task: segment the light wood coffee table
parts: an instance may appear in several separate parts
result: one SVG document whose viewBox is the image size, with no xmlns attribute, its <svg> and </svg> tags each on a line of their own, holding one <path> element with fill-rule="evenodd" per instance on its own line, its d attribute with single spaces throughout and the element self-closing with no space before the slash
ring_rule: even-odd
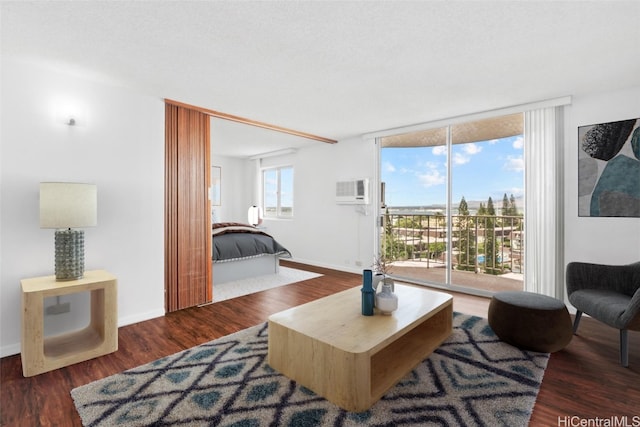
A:
<svg viewBox="0 0 640 427">
<path fill-rule="evenodd" d="M 361 294 L 359 286 L 300 306 L 271 315 L 268 320 L 268 362 L 271 367 L 348 411 L 359 412 L 367 410 L 401 379 L 430 354 L 452 333 L 452 297 L 447 294 L 428 290 L 423 288 L 396 284 L 395 291 L 399 299 L 399 308 L 390 315 L 381 315 L 376 311 L 375 316 L 362 316 L 361 311 Z"/>
</svg>

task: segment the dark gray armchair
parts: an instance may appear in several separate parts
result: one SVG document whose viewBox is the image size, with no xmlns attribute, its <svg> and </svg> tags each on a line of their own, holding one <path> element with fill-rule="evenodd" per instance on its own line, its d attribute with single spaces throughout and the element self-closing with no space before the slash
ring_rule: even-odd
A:
<svg viewBox="0 0 640 427">
<path fill-rule="evenodd" d="M 575 335 L 583 312 L 596 319 L 610 326 L 620 330 L 620 353 L 621 365 L 628 367 L 628 330 L 640 331 L 640 262 L 626 265 L 607 265 L 576 262 L 567 264 L 566 281 L 569 302 L 577 309 L 573 330 Z"/>
</svg>

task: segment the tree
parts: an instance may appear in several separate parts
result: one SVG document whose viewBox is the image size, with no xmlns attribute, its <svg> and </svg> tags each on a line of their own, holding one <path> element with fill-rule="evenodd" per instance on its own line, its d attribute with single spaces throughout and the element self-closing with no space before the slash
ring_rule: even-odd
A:
<svg viewBox="0 0 640 427">
<path fill-rule="evenodd" d="M 383 248 L 383 255 L 385 258 L 389 258 L 393 259 L 395 251 L 395 240 L 393 236 L 393 226 L 391 217 L 387 208 L 384 215 L 383 220 L 383 240 L 382 244 Z"/>
<path fill-rule="evenodd" d="M 486 208 L 485 206 L 481 201 L 479 207 L 477 214 L 478 216 L 482 216 L 487 215 Z"/>
<path fill-rule="evenodd" d="M 497 274 L 502 271 L 498 262 L 497 264 L 498 249 L 495 233 L 495 210 L 492 198 L 490 196 L 487 202 L 487 215 L 485 223 L 485 272 L 492 274 Z"/>
<path fill-rule="evenodd" d="M 487 208 L 486 206 L 487 211 L 487 215 L 494 216 L 495 216 L 496 212 L 494 206 L 493 201 L 491 197 L 489 197 L 487 203 Z"/>
<path fill-rule="evenodd" d="M 520 216 L 518 209 L 516 205 L 516 200 L 513 194 L 511 194 L 510 201 L 509 210 L 510 208 L 510 215 L 515 216 Z"/>
<path fill-rule="evenodd" d="M 396 239 L 394 235 L 394 225 L 388 210 L 388 207 L 385 212 L 383 226 L 384 232 L 382 245 L 383 249 L 381 255 L 385 257 L 387 260 L 392 261 L 398 259 L 405 259 L 411 257 L 413 253 L 413 248 Z"/>
<path fill-rule="evenodd" d="M 473 220 L 469 216 L 468 205 L 463 195 L 458 208 L 458 234 L 458 269 L 475 271 L 476 255 L 476 237 L 473 228 Z"/>
<path fill-rule="evenodd" d="M 512 215 L 510 207 L 509 198 L 508 200 L 507 196 L 505 192 L 503 198 L 502 212 L 502 216 L 507 216 Z"/>
<path fill-rule="evenodd" d="M 441 256 L 444 252 L 446 249 L 446 244 L 443 242 L 434 242 L 429 244 L 428 248 L 429 256 L 430 258 L 435 259 Z"/>
<path fill-rule="evenodd" d="M 464 196 L 463 195 L 458 208 L 458 214 L 461 215 L 469 215 L 468 205 L 466 201 Z"/>
<path fill-rule="evenodd" d="M 397 221 L 396 226 L 401 228 L 414 229 L 418 230 L 422 229 L 422 217 L 414 218 L 416 217 L 412 217 L 410 218 L 399 218 Z"/>
</svg>

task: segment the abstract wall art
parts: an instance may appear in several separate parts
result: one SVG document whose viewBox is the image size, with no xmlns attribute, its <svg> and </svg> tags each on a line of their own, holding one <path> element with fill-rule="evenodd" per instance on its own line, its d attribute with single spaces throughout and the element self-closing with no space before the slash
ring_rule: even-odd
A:
<svg viewBox="0 0 640 427">
<path fill-rule="evenodd" d="M 578 192 L 579 196 L 578 213 L 580 217 L 640 217 L 640 119 L 625 120 L 578 127 Z"/>
</svg>

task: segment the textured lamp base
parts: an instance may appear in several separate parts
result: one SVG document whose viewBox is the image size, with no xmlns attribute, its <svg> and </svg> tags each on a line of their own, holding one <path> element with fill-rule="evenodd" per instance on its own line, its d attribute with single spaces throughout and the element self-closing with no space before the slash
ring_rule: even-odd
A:
<svg viewBox="0 0 640 427">
<path fill-rule="evenodd" d="M 56 230 L 55 235 L 55 272 L 57 281 L 63 281 L 76 280 L 82 278 L 84 273 L 84 231 L 78 230 L 67 229 L 65 230 Z"/>
</svg>

